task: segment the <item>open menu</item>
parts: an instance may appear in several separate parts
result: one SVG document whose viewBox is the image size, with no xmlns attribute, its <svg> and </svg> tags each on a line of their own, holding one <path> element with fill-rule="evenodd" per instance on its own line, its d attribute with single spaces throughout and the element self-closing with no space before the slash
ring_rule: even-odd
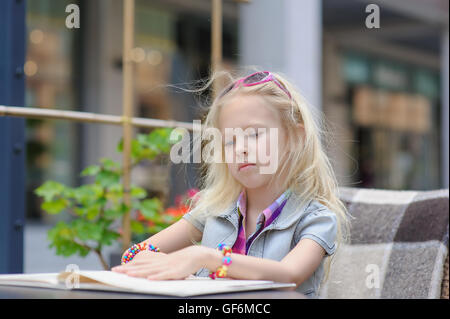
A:
<svg viewBox="0 0 450 319">
<path fill-rule="evenodd" d="M 127 275 L 110 271 L 80 271 L 73 272 L 48 273 L 30 274 L 4 274 L 0 275 L 0 285 L 5 285 L 35 287 L 59 289 L 72 290 L 88 290 L 109 291 L 150 294 L 183 297 L 212 294 L 272 289 L 296 287 L 294 283 L 277 283 L 272 281 L 221 279 L 213 280 L 207 277 L 198 277 L 192 276 L 184 280 L 175 280 L 153 281 L 142 278 L 131 277 Z"/>
</svg>

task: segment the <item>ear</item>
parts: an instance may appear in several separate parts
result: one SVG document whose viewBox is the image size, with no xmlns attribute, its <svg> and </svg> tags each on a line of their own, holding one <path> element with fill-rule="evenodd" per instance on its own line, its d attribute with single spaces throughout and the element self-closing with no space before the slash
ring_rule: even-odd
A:
<svg viewBox="0 0 450 319">
<path fill-rule="evenodd" d="M 296 126 L 297 133 L 300 134 L 298 135 L 304 137 L 305 133 L 305 129 L 304 124 L 300 123 L 297 123 Z"/>
<path fill-rule="evenodd" d="M 298 137 L 300 137 L 302 144 L 303 146 L 305 142 L 305 136 L 306 134 L 304 124 L 300 123 L 299 123 L 297 124 L 296 125 L 296 132 Z"/>
</svg>

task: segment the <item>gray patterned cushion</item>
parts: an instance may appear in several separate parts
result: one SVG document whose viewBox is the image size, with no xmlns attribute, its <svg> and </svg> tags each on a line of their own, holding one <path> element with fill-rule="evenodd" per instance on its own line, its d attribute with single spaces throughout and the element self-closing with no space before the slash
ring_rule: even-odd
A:
<svg viewBox="0 0 450 319">
<path fill-rule="evenodd" d="M 333 260 L 329 279 L 320 287 L 319 298 L 440 298 L 445 260 L 448 254 L 449 220 L 449 189 L 426 191 L 401 191 L 340 187 L 340 196 L 352 217 L 351 243 L 338 250 Z"/>
</svg>

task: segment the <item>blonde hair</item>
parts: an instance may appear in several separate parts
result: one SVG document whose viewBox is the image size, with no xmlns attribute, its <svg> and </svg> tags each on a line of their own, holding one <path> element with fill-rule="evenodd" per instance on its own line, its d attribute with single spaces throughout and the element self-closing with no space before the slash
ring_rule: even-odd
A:
<svg viewBox="0 0 450 319">
<path fill-rule="evenodd" d="M 209 106 L 203 107 L 207 112 L 202 125 L 202 135 L 209 128 L 219 128 L 219 113 L 223 105 L 238 95 L 257 95 L 263 97 L 274 109 L 278 110 L 287 132 L 289 146 L 286 156 L 272 178 L 282 173 L 288 177 L 282 182 L 283 189 L 289 188 L 298 195 L 302 202 L 296 207 L 302 207 L 311 200 L 315 200 L 329 208 L 337 216 L 337 248 L 331 259 L 327 258 L 325 265 L 325 281 L 327 280 L 332 260 L 336 255 L 341 245 L 350 241 L 350 216 L 344 204 L 340 199 L 338 184 L 330 162 L 322 145 L 321 139 L 326 135 L 326 131 L 321 129 L 320 124 L 325 125 L 324 116 L 313 116 L 314 108 L 310 107 L 297 88 L 282 74 L 272 72 L 278 81 L 290 92 L 292 99 L 272 81 L 263 84 L 247 87 L 240 86 L 228 92 L 222 98 L 219 93 L 212 101 Z M 209 162 L 203 161 L 202 166 L 203 175 L 200 181 L 200 190 L 191 203 L 190 211 L 199 218 L 204 218 L 221 213 L 236 201 L 242 187 L 233 177 L 228 170 L 226 163 Z M 206 89 L 217 79 L 225 75 L 231 83 L 243 76 L 227 71 L 220 71 L 212 74 L 207 83 L 201 88 L 190 92 L 202 92 Z M 304 138 L 303 143 L 298 143 L 299 139 L 296 128 L 296 124 L 302 124 L 304 128 Z M 322 123 L 318 122 L 322 118 Z"/>
</svg>

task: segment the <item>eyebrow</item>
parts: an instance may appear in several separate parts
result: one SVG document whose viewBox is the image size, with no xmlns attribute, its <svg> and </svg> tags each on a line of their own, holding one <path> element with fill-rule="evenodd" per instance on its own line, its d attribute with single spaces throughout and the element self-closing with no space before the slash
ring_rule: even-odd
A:
<svg viewBox="0 0 450 319">
<path fill-rule="evenodd" d="M 244 130 L 250 127 L 255 127 L 255 126 L 259 128 L 259 127 L 266 128 L 267 128 L 267 125 L 261 123 L 255 122 L 257 123 L 252 123 L 244 127 L 243 130 Z"/>
<path fill-rule="evenodd" d="M 243 132 L 244 131 L 248 128 L 251 127 L 264 128 L 268 129 L 267 128 L 271 129 L 270 128 L 263 124 L 258 122 L 253 123 L 249 124 L 242 128 Z M 221 129 L 221 132 L 225 130 L 223 129 Z M 225 134 L 223 134 L 223 139 L 225 136 Z"/>
</svg>

